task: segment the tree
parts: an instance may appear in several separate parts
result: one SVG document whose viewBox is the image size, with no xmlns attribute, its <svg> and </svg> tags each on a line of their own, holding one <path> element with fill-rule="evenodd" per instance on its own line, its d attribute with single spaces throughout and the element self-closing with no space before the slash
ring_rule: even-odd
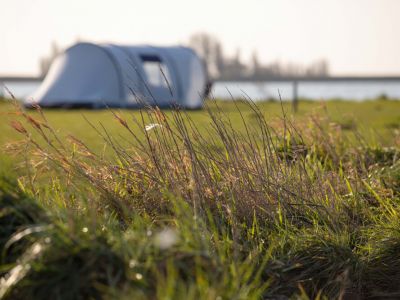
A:
<svg viewBox="0 0 400 300">
<path fill-rule="evenodd" d="M 41 76 L 45 76 L 47 73 L 52 63 L 56 57 L 60 54 L 60 50 L 57 44 L 53 40 L 51 47 L 51 51 L 49 56 L 44 57 L 40 59 L 40 68 Z"/>
<path fill-rule="evenodd" d="M 215 78 L 219 76 L 223 69 L 224 65 L 223 51 L 221 44 L 216 37 L 206 33 L 196 33 L 190 37 L 189 42 L 189 46 L 196 51 L 197 54 L 204 60 L 207 65 L 208 71 L 211 77 Z"/>
<path fill-rule="evenodd" d="M 322 60 L 317 61 L 310 65 L 307 69 L 306 74 L 309 76 L 315 76 L 324 77 L 329 76 L 329 65 L 327 61 L 322 59 Z"/>
<path fill-rule="evenodd" d="M 252 75 L 253 77 L 257 77 L 259 75 L 260 71 L 260 64 L 256 50 L 255 52 L 254 50 L 252 55 L 251 62 L 251 69 Z"/>
<path fill-rule="evenodd" d="M 216 49 L 216 54 L 215 61 L 217 70 L 219 75 L 223 72 L 225 64 L 225 60 L 221 44 L 218 43 Z"/>
</svg>

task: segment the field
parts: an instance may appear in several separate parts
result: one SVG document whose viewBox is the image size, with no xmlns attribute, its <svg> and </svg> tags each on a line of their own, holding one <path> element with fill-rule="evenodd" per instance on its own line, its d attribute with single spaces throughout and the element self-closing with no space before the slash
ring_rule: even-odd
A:
<svg viewBox="0 0 400 300">
<path fill-rule="evenodd" d="M 322 103 L 301 100 L 298 113 L 294 115 L 289 103 L 269 102 L 260 103 L 208 101 L 206 109 L 198 111 L 120 110 L 68 110 L 25 111 L 9 102 L 0 102 L 0 252 L 0 299 L 324 299 L 375 299 L 400 298 L 400 101 L 376 100 L 367 102 L 333 101 Z"/>
</svg>

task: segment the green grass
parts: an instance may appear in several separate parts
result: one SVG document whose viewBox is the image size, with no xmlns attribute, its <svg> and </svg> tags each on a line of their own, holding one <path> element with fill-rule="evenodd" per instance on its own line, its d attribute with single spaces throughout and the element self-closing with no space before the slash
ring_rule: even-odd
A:
<svg viewBox="0 0 400 300">
<path fill-rule="evenodd" d="M 292 116 L 290 105 L 271 102 L 258 104 L 210 102 L 207 110 L 188 112 L 148 110 L 130 111 L 48 110 L 43 113 L 18 111 L 9 103 L 1 103 L 0 144 L 7 144 L 0 156 L 0 299 L 246 299 L 329 298 L 356 299 L 400 297 L 400 157 L 399 144 L 400 102 L 382 100 L 359 103 L 342 101 L 322 103 L 302 101 L 298 115 Z M 143 128 L 153 122 L 162 125 L 147 131 Z"/>
<path fill-rule="evenodd" d="M 347 125 L 353 122 L 362 130 L 366 133 L 375 131 L 386 137 L 390 136 L 392 129 L 397 129 L 400 123 L 400 101 L 381 100 L 361 102 L 342 101 L 319 102 L 305 101 L 300 102 L 298 114 L 296 116 L 297 119 L 303 119 L 313 113 L 321 114 L 324 116 L 329 116 L 333 122 L 337 122 L 347 128 Z M 70 134 L 78 136 L 96 148 L 101 148 L 103 144 L 101 140 L 97 138 L 97 134 L 87 126 L 84 116 L 93 123 L 97 125 L 101 122 L 110 132 L 113 135 L 121 133 L 121 128 L 110 113 L 106 110 L 95 111 L 91 110 L 47 110 L 46 117 L 55 129 L 63 136 Z M 14 119 L 14 107 L 9 103 L 0 102 L 0 112 L 2 117 L 0 121 L 0 129 L 2 133 L 0 136 L 0 145 L 15 139 L 15 132 L 9 125 L 10 121 Z M 274 119 L 282 117 L 282 108 L 280 102 L 262 102 L 259 105 L 260 109 L 268 120 Z M 234 104 L 230 102 L 218 102 L 223 111 L 227 112 L 233 123 L 240 123 L 240 116 Z M 201 131 L 209 122 L 207 112 L 203 110 L 199 111 L 190 112 L 190 116 L 198 125 Z M 239 104 L 239 107 L 244 116 L 246 121 L 251 122 L 254 114 L 245 104 Z M 138 111 L 132 110 L 123 110 L 121 114 L 127 117 L 130 115 L 139 116 Z M 284 103 L 283 107 L 287 113 L 292 116 L 290 103 Z M 36 112 L 30 112 L 33 117 L 37 116 Z M 210 103 L 211 110 L 215 108 L 214 104 Z M 171 114 L 167 110 L 166 115 Z"/>
</svg>

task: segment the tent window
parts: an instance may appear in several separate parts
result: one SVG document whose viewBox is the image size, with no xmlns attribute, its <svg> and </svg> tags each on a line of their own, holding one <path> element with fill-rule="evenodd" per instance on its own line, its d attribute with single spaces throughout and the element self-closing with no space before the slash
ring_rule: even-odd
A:
<svg viewBox="0 0 400 300">
<path fill-rule="evenodd" d="M 167 67 L 161 60 L 158 56 L 154 55 L 141 55 L 141 59 L 143 64 L 143 68 L 149 85 L 163 87 L 168 87 L 168 84 L 172 86 L 172 83 L 169 71 Z"/>
</svg>

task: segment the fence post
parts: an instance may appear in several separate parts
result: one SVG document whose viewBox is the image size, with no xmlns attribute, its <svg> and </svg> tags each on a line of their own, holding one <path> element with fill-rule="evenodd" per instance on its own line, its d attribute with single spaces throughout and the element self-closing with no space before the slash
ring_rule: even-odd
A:
<svg viewBox="0 0 400 300">
<path fill-rule="evenodd" d="M 298 81 L 296 80 L 294 81 L 293 82 L 293 99 L 292 104 L 294 114 L 295 113 L 297 113 L 298 109 Z"/>
</svg>

